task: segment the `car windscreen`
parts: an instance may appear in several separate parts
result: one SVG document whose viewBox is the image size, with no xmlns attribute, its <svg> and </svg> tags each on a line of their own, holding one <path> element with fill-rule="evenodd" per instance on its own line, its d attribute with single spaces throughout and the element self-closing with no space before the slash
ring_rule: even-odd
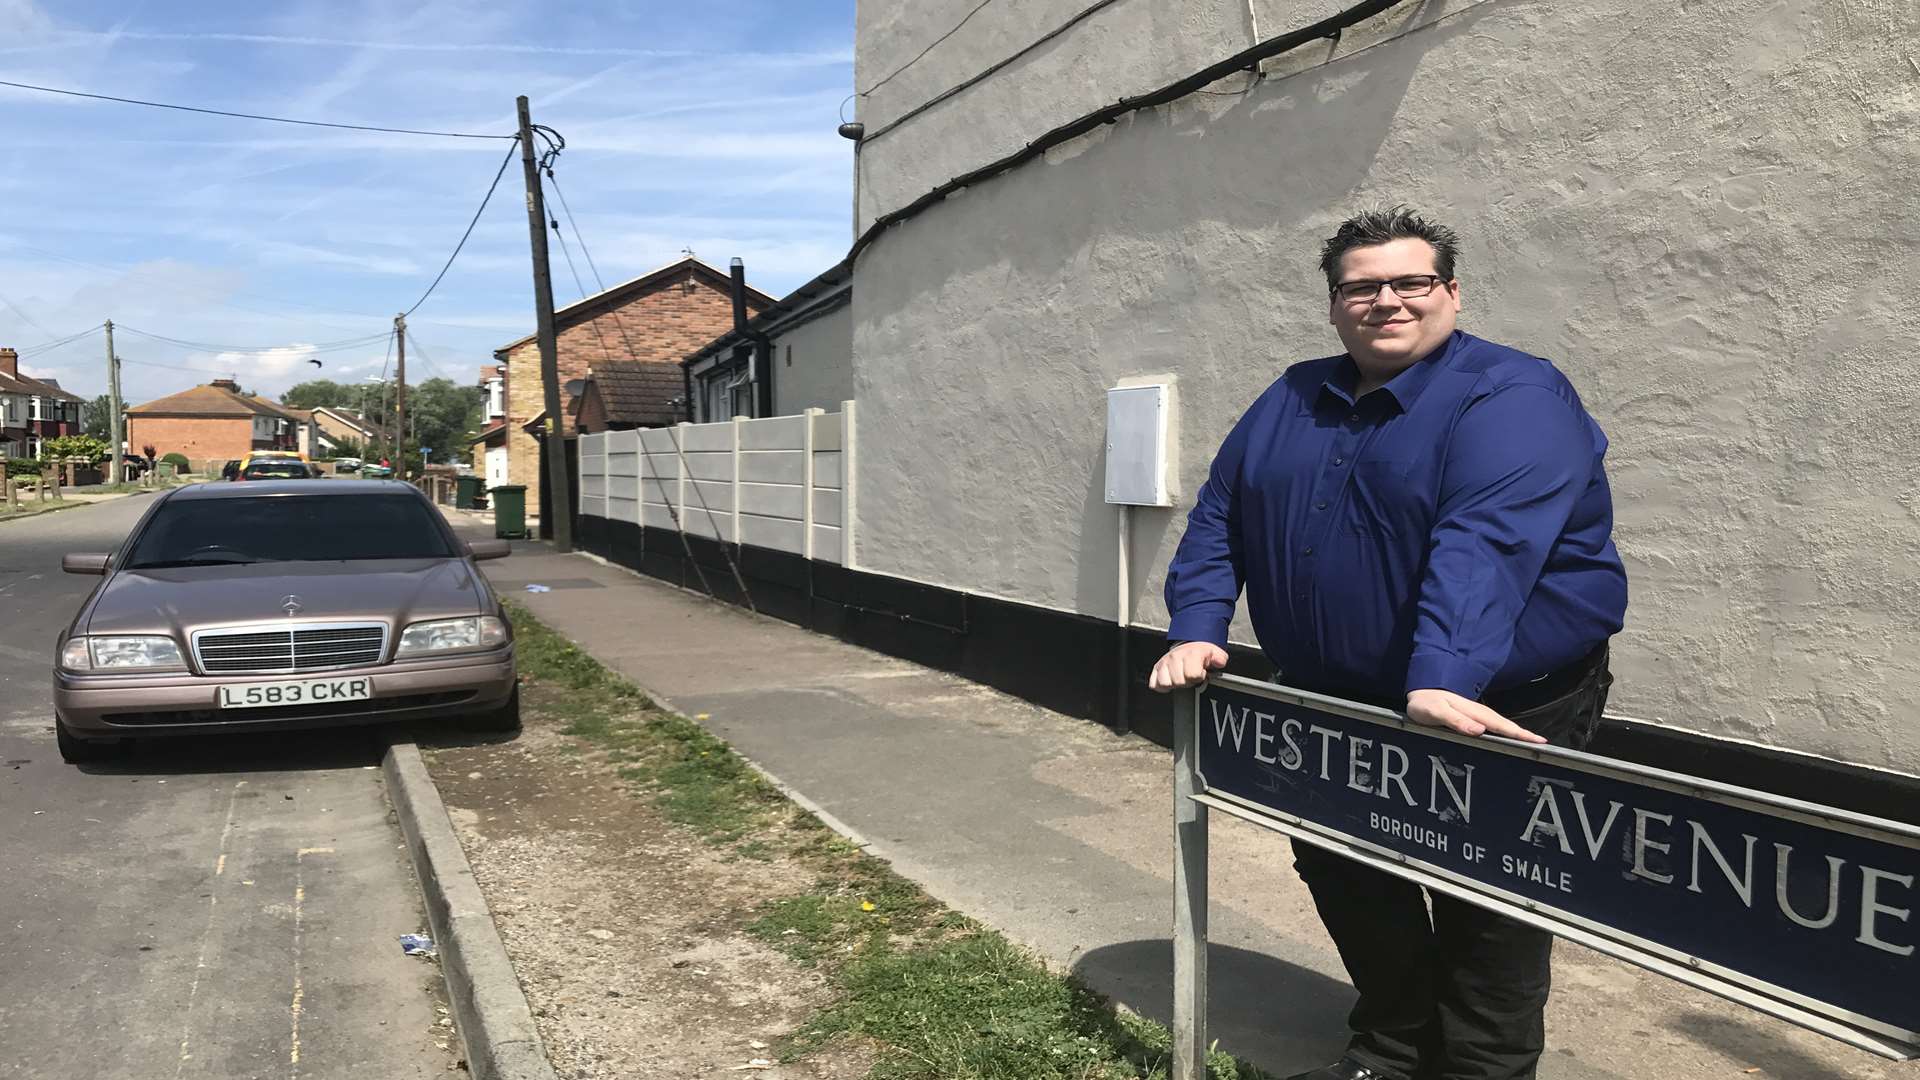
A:
<svg viewBox="0 0 1920 1080">
<path fill-rule="evenodd" d="M 240 498 L 174 499 L 161 506 L 138 536 L 124 565 L 128 569 L 286 561 L 321 561 L 451 557 L 456 555 L 426 502 L 411 495 L 370 493 L 320 496 L 270 495 Z"/>
<path fill-rule="evenodd" d="M 286 461 L 270 461 L 256 462 L 248 466 L 244 475 L 249 479 L 272 478 L 307 478 L 311 475 L 309 468 L 301 462 L 288 460 Z"/>
</svg>

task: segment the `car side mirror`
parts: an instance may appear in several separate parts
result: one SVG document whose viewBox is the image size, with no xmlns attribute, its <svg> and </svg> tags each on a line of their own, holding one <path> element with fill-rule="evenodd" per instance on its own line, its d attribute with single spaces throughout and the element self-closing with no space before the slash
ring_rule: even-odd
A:
<svg viewBox="0 0 1920 1080">
<path fill-rule="evenodd" d="M 511 546 L 506 540 L 484 540 L 468 541 L 466 546 L 470 557 L 477 561 L 505 558 L 511 554 Z"/>
<path fill-rule="evenodd" d="M 107 573 L 111 556 L 106 553 L 71 553 L 63 556 L 62 569 L 64 573 L 86 575 L 103 575 Z"/>
</svg>

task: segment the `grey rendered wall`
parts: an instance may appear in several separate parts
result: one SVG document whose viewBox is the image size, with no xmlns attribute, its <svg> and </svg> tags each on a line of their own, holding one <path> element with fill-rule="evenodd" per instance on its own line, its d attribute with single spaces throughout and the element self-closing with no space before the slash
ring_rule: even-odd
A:
<svg viewBox="0 0 1920 1080">
<path fill-rule="evenodd" d="M 842 402 L 853 397 L 852 357 L 852 313 L 850 307 L 844 306 L 775 338 L 774 379 L 776 415 L 792 415 L 812 406 L 838 413 Z"/>
<path fill-rule="evenodd" d="M 856 262 L 854 377 L 862 418 L 862 564 L 874 570 L 1106 617 L 1114 614 L 1115 516 L 1101 501 L 1101 390 L 1126 376 L 1176 372 L 1180 387 L 1179 509 L 1141 512 L 1133 541 L 1137 620 L 1164 626 L 1160 586 L 1194 489 L 1222 435 L 1246 403 L 1291 361 L 1337 351 L 1313 262 L 1316 243 L 1356 206 L 1408 200 L 1463 231 L 1464 328 L 1555 359 L 1611 436 L 1618 542 L 1633 581 L 1629 626 L 1616 644 L 1616 708 L 1651 719 L 1908 770 L 1920 770 L 1920 381 L 1914 377 L 1920 308 L 1904 286 L 1919 265 L 1920 10 L 1909 1 L 1648 4 L 1634 0 L 1557 3 L 1416 3 L 1280 63 L 1244 95 L 1198 97 L 1129 118 L 959 195 L 885 235 Z M 1086 28 L 862 150 L 862 196 L 872 214 L 1001 152 L 1095 102 L 1135 93 L 1240 47 L 1232 5 L 1119 0 L 1107 31 Z M 909 72 L 919 89 L 862 101 L 868 125 L 1002 56 L 1031 25 L 1062 21 L 1080 1 L 991 6 Z M 971 4 L 861 5 L 860 86 L 913 55 Z M 1309 4 L 1255 13 L 1268 36 L 1325 14 Z"/>
</svg>

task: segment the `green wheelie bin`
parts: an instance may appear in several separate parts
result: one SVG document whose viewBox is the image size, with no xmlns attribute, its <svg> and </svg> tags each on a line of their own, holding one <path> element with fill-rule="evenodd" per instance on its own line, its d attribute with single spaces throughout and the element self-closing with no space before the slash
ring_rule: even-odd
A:
<svg viewBox="0 0 1920 1080">
<path fill-rule="evenodd" d="M 472 475 L 461 475 L 456 478 L 455 505 L 456 509 L 476 509 L 479 494 L 484 484 L 483 477 Z"/>
<path fill-rule="evenodd" d="M 525 498 L 526 485 L 502 485 L 489 488 L 488 493 L 494 509 L 496 539 L 524 539 L 529 537 L 526 527 Z"/>
</svg>

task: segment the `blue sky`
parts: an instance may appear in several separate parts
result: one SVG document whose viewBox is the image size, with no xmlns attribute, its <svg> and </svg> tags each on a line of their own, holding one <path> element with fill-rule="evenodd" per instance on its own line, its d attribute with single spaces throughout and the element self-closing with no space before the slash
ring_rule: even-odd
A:
<svg viewBox="0 0 1920 1080">
<path fill-rule="evenodd" d="M 751 0 L 719 4 L 600 0 L 567 3 L 308 0 L 280 3 L 0 0 L 0 79 L 214 108 L 369 125 L 512 133 L 515 95 L 528 94 L 535 121 L 560 130 L 568 145 L 555 170 L 602 276 L 610 285 L 693 252 L 719 267 L 741 255 L 754 285 L 777 297 L 841 259 L 850 241 L 851 145 L 834 132 L 852 77 L 853 0 Z M 120 332 L 124 396 L 134 404 L 233 371 L 247 387 L 274 394 L 309 376 L 353 380 L 382 370 L 385 342 L 312 351 L 305 347 L 378 335 L 425 290 L 469 220 L 510 143 L 303 128 L 0 89 L 9 142 L 0 201 L 0 344 L 25 349 L 103 322 L 186 341 L 279 351 L 246 353 L 179 346 Z M 499 345 L 532 330 L 530 267 L 521 170 L 516 158 L 459 261 L 410 323 L 409 382 L 441 373 L 466 382 Z M 26 354 L 21 366 L 86 396 L 105 391 L 104 345 L 96 334 L 68 346 Z M 557 246 L 552 254 L 557 305 L 581 295 Z M 596 287 L 578 250 L 572 252 L 589 292 Z"/>
</svg>

